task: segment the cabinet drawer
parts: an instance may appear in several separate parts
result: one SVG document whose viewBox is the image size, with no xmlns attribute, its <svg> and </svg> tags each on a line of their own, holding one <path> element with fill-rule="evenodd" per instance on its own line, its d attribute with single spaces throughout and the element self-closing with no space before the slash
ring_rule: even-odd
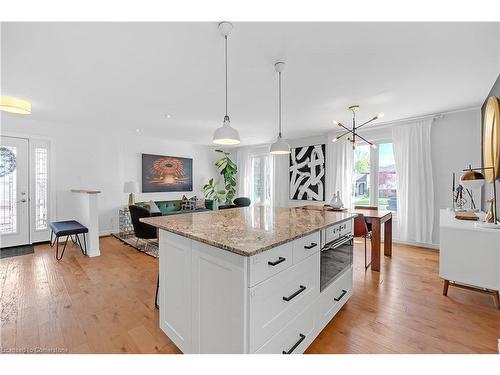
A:
<svg viewBox="0 0 500 375">
<path fill-rule="evenodd" d="M 318 320 L 318 324 L 322 330 L 352 295 L 352 267 L 351 267 L 328 287 L 322 291 L 319 302 Z"/>
<path fill-rule="evenodd" d="M 249 260 L 249 286 L 252 287 L 259 283 L 280 272 L 292 265 L 292 243 L 286 243 L 286 244 L 279 246 L 251 257 Z"/>
<path fill-rule="evenodd" d="M 315 311 L 313 306 L 309 306 L 306 310 L 301 313 L 279 332 L 268 341 L 260 348 L 255 352 L 258 354 L 300 354 L 304 352 L 312 341 L 313 339 L 312 335 L 314 328 Z"/>
<path fill-rule="evenodd" d="M 254 287 L 249 289 L 250 319 L 250 349 L 252 353 L 288 324 L 319 295 L 319 252 L 297 264 L 270 278 Z"/>
<path fill-rule="evenodd" d="M 320 245 L 320 237 L 319 232 L 316 232 L 298 239 L 292 242 L 293 256 L 293 263 L 296 264 L 311 255 L 319 251 Z"/>
</svg>

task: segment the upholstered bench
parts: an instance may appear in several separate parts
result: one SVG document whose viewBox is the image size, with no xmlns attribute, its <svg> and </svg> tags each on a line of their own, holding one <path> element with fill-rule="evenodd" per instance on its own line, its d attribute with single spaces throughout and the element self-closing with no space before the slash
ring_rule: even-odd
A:
<svg viewBox="0 0 500 375">
<path fill-rule="evenodd" d="M 74 220 L 70 220 L 68 221 L 64 221 L 54 222 L 50 223 L 51 232 L 50 245 L 53 247 L 56 243 L 56 258 L 58 261 L 62 259 L 69 238 L 71 237 L 73 243 L 78 244 L 83 255 L 87 255 L 86 236 L 85 236 L 89 229 L 78 222 Z M 63 249 L 59 256 L 59 238 L 66 236 Z M 79 233 L 83 235 L 84 247 L 83 247 L 79 237 Z M 55 239 L 53 243 L 53 237 L 55 234 Z M 76 240 L 74 240 L 72 236 L 75 236 Z"/>
</svg>

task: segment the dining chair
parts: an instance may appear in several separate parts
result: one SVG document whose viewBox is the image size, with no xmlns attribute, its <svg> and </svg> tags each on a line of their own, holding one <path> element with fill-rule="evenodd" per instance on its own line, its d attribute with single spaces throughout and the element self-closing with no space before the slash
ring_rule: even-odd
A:
<svg viewBox="0 0 500 375">
<path fill-rule="evenodd" d="M 370 262 L 367 264 L 367 239 L 371 239 L 372 233 L 369 229 L 365 220 L 364 215 L 360 214 L 354 218 L 354 237 L 364 237 L 364 261 L 365 271 L 371 265 L 371 253 L 370 256 Z"/>
<path fill-rule="evenodd" d="M 371 206 L 355 205 L 354 208 L 357 209 L 373 210 L 377 210 L 380 209 L 376 206 Z M 371 232 L 372 228 L 371 223 L 366 223 L 367 227 L 369 232 Z"/>
</svg>

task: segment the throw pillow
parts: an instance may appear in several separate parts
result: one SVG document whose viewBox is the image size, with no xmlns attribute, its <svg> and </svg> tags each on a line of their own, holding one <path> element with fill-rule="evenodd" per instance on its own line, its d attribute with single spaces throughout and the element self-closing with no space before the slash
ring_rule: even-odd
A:
<svg viewBox="0 0 500 375">
<path fill-rule="evenodd" d="M 152 200 L 148 202 L 149 206 L 149 209 L 150 213 L 161 213 L 161 212 L 159 208 L 154 201 L 153 202 Z"/>
<path fill-rule="evenodd" d="M 193 197 L 189 199 L 184 195 L 183 195 L 181 203 L 181 210 L 194 210 L 196 206 L 195 204 L 196 200 L 196 197 Z"/>
<path fill-rule="evenodd" d="M 205 206 L 205 199 L 197 199 L 196 202 L 196 209 L 203 209 L 207 208 Z"/>
</svg>

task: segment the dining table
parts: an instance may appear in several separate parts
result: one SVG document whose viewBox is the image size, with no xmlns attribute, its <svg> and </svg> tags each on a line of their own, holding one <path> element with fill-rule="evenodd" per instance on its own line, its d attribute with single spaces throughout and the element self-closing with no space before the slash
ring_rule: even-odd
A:
<svg viewBox="0 0 500 375">
<path fill-rule="evenodd" d="M 374 271 L 380 272 L 381 260 L 381 237 L 382 223 L 384 227 L 384 255 L 390 257 L 392 256 L 392 212 L 387 210 L 358 208 L 347 209 L 349 213 L 355 213 L 364 216 L 365 220 L 371 227 L 371 251 L 372 257 L 371 266 L 371 270 Z"/>
</svg>

